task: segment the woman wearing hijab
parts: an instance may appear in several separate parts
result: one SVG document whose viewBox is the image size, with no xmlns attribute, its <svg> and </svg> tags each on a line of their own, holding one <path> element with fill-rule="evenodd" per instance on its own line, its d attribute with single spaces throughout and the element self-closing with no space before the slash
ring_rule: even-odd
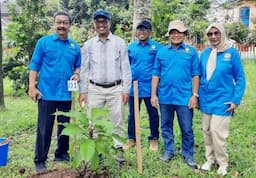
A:
<svg viewBox="0 0 256 178">
<path fill-rule="evenodd" d="M 228 155 L 226 149 L 226 140 L 229 134 L 229 129 L 230 121 L 235 109 L 237 108 L 241 101 L 245 90 L 245 77 L 243 68 L 239 54 L 237 50 L 231 46 L 226 36 L 224 27 L 222 24 L 214 23 L 207 28 L 206 32 L 210 46 L 202 51 L 200 58 L 200 69 L 201 75 L 199 93 L 199 101 L 203 122 L 202 120 L 204 140 L 206 161 L 202 166 L 201 169 L 206 171 L 210 170 L 213 164 L 217 163 L 219 166 L 217 173 L 218 174 L 223 176 L 227 174 L 228 160 Z"/>
</svg>

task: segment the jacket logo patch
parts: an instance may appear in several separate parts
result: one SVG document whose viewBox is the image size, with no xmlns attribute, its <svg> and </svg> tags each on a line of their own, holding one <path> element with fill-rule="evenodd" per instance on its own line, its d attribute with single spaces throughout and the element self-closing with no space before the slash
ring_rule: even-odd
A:
<svg viewBox="0 0 256 178">
<path fill-rule="evenodd" d="M 224 59 L 222 60 L 226 61 L 230 61 L 231 57 L 231 54 L 229 53 L 225 53 L 224 55 Z"/>
<path fill-rule="evenodd" d="M 75 44 L 73 43 L 71 43 L 70 46 L 70 48 L 74 49 L 75 48 Z"/>
<path fill-rule="evenodd" d="M 156 46 L 154 45 L 153 44 L 150 48 L 150 50 L 156 50 Z"/>
</svg>

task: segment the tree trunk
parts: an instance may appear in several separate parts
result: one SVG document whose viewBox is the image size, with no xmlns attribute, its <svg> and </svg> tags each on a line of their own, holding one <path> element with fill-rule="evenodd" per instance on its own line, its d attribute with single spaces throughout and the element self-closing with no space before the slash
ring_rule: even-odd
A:
<svg viewBox="0 0 256 178">
<path fill-rule="evenodd" d="M 0 110 L 4 109 L 5 108 L 4 99 L 3 81 L 3 77 L 2 62 L 3 53 L 2 44 L 2 21 L 1 19 L 0 26 Z M 1 18 L 1 3 L 0 5 L 0 20 Z"/>
<path fill-rule="evenodd" d="M 133 38 L 134 40 L 134 36 L 136 31 L 136 27 L 139 22 L 143 19 L 149 19 L 150 21 L 151 15 L 151 0 L 134 0 L 134 6 L 133 23 Z"/>
</svg>

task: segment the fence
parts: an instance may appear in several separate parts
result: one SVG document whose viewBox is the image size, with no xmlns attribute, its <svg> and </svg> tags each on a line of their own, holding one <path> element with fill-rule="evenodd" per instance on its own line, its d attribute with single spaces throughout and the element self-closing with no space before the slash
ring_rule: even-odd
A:
<svg viewBox="0 0 256 178">
<path fill-rule="evenodd" d="M 256 47 L 255 45 L 239 44 L 234 44 L 234 46 L 237 50 L 238 49 L 239 52 L 242 59 L 252 59 L 256 60 Z"/>
<path fill-rule="evenodd" d="M 256 46 L 254 45 L 242 44 L 238 44 L 239 43 L 231 45 L 236 48 L 239 52 L 242 59 L 252 59 L 256 60 Z M 194 46 L 196 47 L 199 52 L 200 52 L 207 46 L 204 44 L 195 44 Z"/>
</svg>

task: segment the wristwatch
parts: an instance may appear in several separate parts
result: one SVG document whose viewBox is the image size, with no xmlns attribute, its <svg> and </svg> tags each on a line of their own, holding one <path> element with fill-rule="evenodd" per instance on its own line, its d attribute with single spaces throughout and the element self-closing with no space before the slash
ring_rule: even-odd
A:
<svg viewBox="0 0 256 178">
<path fill-rule="evenodd" d="M 199 94 L 194 92 L 193 95 L 197 97 L 198 99 L 199 95 Z"/>
</svg>

